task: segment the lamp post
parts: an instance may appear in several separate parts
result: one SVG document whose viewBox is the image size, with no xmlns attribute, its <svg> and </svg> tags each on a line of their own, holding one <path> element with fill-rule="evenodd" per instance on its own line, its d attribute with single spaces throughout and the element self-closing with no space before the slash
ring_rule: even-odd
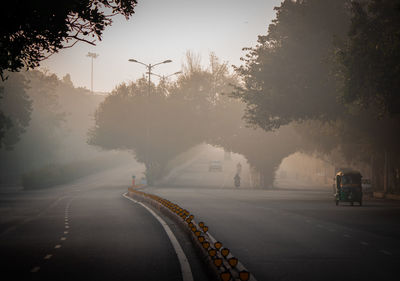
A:
<svg viewBox="0 0 400 281">
<path fill-rule="evenodd" d="M 170 63 L 173 61 L 171 60 L 167 60 L 154 64 L 146 64 L 135 59 L 130 59 L 127 61 L 144 65 L 147 69 L 147 74 L 149 75 L 148 80 L 148 97 L 152 96 L 151 95 L 151 79 L 152 69 L 156 66 L 162 64 Z M 146 168 L 150 168 L 153 166 L 150 160 L 149 153 L 149 149 L 148 144 L 147 144 L 145 148 L 145 160 L 146 170 L 148 169 Z M 149 144 L 150 138 L 150 130 L 149 126 L 147 126 L 146 131 L 146 137 Z M 145 117 L 146 121 L 148 118 L 148 114 L 146 109 L 145 113 Z M 147 178 L 147 183 L 151 183 L 152 178 Z M 148 174 L 149 173 L 146 173 L 146 178 Z"/>
<path fill-rule="evenodd" d="M 157 63 L 152 65 L 153 64 L 146 64 L 141 62 L 134 59 L 130 59 L 127 61 L 137 63 L 144 65 L 147 69 L 148 70 L 147 74 L 149 75 L 148 80 L 148 93 L 150 97 L 151 91 L 151 75 L 154 74 L 151 70 L 156 66 L 161 64 L 170 63 L 173 61 L 171 60 L 166 60 L 162 62 Z"/>
<path fill-rule="evenodd" d="M 93 59 L 96 59 L 99 55 L 99 54 L 88 52 L 88 54 L 86 56 L 91 58 L 91 91 L 93 95 Z"/>
<path fill-rule="evenodd" d="M 177 71 L 179 72 L 176 72 L 172 74 L 166 75 L 166 76 L 164 75 L 160 75 L 155 73 L 151 73 L 151 74 L 156 76 L 164 80 L 169 77 L 174 76 L 172 75 L 177 75 L 182 73 L 182 71 Z M 146 74 L 148 74 L 147 72 Z"/>
<path fill-rule="evenodd" d="M 168 90 L 165 87 L 165 82 L 167 78 L 173 76 L 173 75 L 177 75 L 182 73 L 182 71 L 179 71 L 174 73 L 164 76 L 166 75 L 160 75 L 155 73 L 151 73 L 151 74 L 156 76 L 160 78 L 160 82 L 159 86 L 161 83 L 162 88 L 168 93 L 166 94 L 169 94 Z M 146 74 L 148 74 L 147 72 Z"/>
</svg>

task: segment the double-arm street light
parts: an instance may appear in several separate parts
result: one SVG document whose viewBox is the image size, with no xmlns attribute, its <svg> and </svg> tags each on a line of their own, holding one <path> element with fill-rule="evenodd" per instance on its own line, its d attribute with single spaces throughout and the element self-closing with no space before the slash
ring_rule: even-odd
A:
<svg viewBox="0 0 400 281">
<path fill-rule="evenodd" d="M 160 80 L 161 82 L 160 83 L 162 87 L 167 94 L 169 94 L 169 93 L 165 86 L 165 82 L 167 78 L 172 76 L 177 75 L 182 73 L 182 71 L 180 71 L 167 75 L 160 75 L 155 73 L 151 73 L 151 74 L 156 76 L 160 78 L 162 80 Z"/>
<path fill-rule="evenodd" d="M 179 71 L 172 74 L 164 76 L 166 75 L 160 75 L 155 73 L 151 73 L 151 74 L 156 76 L 164 80 L 169 77 L 174 76 L 172 75 L 177 75 L 182 73 L 182 71 Z M 150 73 L 145 73 L 148 74 Z"/>
<path fill-rule="evenodd" d="M 152 73 L 152 69 L 156 66 L 162 64 L 170 63 L 173 61 L 171 60 L 167 60 L 154 64 L 146 64 L 142 62 L 138 61 L 134 59 L 130 59 L 127 61 L 144 65 L 147 69 L 147 74 L 149 75 L 148 80 L 148 95 L 150 98 L 151 94 L 151 75 L 155 73 Z M 150 128 L 148 125 L 146 129 L 146 133 L 147 143 L 145 149 L 145 161 L 146 169 L 152 166 L 152 164 L 149 155 L 150 150 L 148 144 L 150 140 Z M 144 119 L 147 120 L 149 118 L 147 110 L 145 110 L 145 114 Z"/>
<path fill-rule="evenodd" d="M 148 70 L 147 74 L 149 75 L 148 82 L 148 93 L 150 97 L 151 91 L 151 75 L 155 73 L 152 73 L 152 69 L 156 66 L 161 64 L 170 63 L 173 61 L 171 60 L 166 60 L 162 62 L 157 63 L 152 65 L 153 64 L 146 64 L 141 62 L 134 59 L 130 59 L 127 61 L 137 63 L 144 65 L 147 69 Z"/>
</svg>

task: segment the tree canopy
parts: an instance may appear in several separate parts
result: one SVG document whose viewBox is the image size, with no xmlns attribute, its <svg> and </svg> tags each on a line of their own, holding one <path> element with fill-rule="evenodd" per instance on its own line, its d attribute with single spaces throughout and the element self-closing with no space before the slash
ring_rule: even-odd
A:
<svg viewBox="0 0 400 281">
<path fill-rule="evenodd" d="M 134 13 L 134 8 L 137 2 L 136 0 L 119 0 L 115 1 L 105 0 L 73 0 L 51 1 L 42 0 L 36 1 L 20 0 L 2 2 L 2 10 L 4 11 L 0 20 L 1 31 L 0 32 L 0 77 L 5 80 L 5 71 L 17 71 L 24 67 L 28 68 L 34 68 L 38 66 L 42 60 L 55 53 L 62 48 L 67 48 L 72 46 L 77 42 L 82 41 L 93 45 L 96 39 L 101 40 L 102 33 L 106 27 L 112 23 L 112 17 L 118 14 L 120 14 L 128 18 Z"/>
<path fill-rule="evenodd" d="M 0 149 L 4 148 L 11 149 L 19 140 L 21 135 L 29 124 L 32 110 L 32 102 L 27 93 L 28 83 L 27 78 L 22 74 L 17 73 L 4 82 L 0 82 Z"/>
<path fill-rule="evenodd" d="M 331 75 L 332 67 L 330 63 L 332 56 L 334 38 L 344 36 L 346 32 L 349 19 L 345 11 L 346 0 L 334 1 L 309 0 L 305 1 L 293 1 L 289 0 L 282 2 L 281 6 L 274 8 L 277 12 L 276 19 L 270 24 L 267 35 L 259 36 L 258 45 L 252 48 L 245 48 L 247 55 L 243 58 L 244 64 L 236 69 L 244 84 L 235 91 L 234 96 L 242 100 L 247 105 L 245 119 L 251 124 L 270 130 L 276 129 L 293 121 L 300 121 L 310 119 L 329 119 L 334 118 L 343 111 L 336 101 L 336 82 Z"/>
<path fill-rule="evenodd" d="M 210 54 L 210 63 L 207 69 L 203 69 L 197 56 L 189 52 L 183 70 L 176 83 L 151 85 L 151 95 L 148 97 L 148 85 L 145 79 L 141 79 L 129 85 L 122 84 L 116 88 L 99 107 L 95 115 L 96 124 L 90 133 L 90 143 L 108 149 L 125 149 L 132 150 L 137 160 L 145 164 L 147 180 L 152 183 L 162 178 L 168 171 L 169 164 L 178 156 L 193 147 L 200 144 L 205 143 L 220 147 L 227 151 L 240 153 L 246 157 L 250 165 L 258 174 L 260 178 L 256 180 L 261 187 L 267 187 L 272 185 L 275 171 L 282 159 L 297 149 L 296 134 L 292 128 L 285 128 L 279 133 L 268 133 L 262 130 L 256 130 L 247 127 L 241 118 L 244 108 L 243 103 L 231 98 L 227 94 L 233 90 L 233 86 L 238 84 L 236 75 L 230 73 L 226 63 L 220 62 L 214 54 Z"/>
<path fill-rule="evenodd" d="M 246 48 L 247 54 L 243 60 L 245 64 L 235 69 L 244 83 L 232 95 L 246 103 L 245 119 L 252 125 L 271 131 L 288 124 L 294 125 L 305 140 L 301 149 L 311 151 L 319 150 L 323 154 L 332 156 L 336 163 L 343 162 L 354 165 L 364 163 L 374 167 L 375 186 L 383 186 L 383 166 L 390 167 L 390 178 L 385 182 L 391 182 L 400 189 L 400 164 L 399 160 L 400 125 L 399 118 L 400 108 L 399 83 L 400 1 L 380 0 L 352 1 L 306 0 L 297 1 L 285 0 L 276 9 L 276 18 L 269 27 L 267 35 L 259 36 L 258 45 L 252 48 Z"/>
<path fill-rule="evenodd" d="M 221 101 L 220 93 L 227 89 L 230 77 L 227 73 L 226 64 L 220 64 L 214 55 L 210 59 L 214 66 L 209 70 L 203 70 L 193 54 L 189 53 L 185 68 L 175 84 L 162 83 L 157 86 L 152 83 L 149 97 L 149 86 L 144 78 L 128 85 L 124 84 L 120 85 L 105 100 L 99 107 L 95 115 L 96 124 L 90 134 L 90 143 L 110 149 L 128 149 L 133 151 L 137 160 L 145 164 L 148 181 L 153 182 L 165 174 L 166 164 L 175 157 L 194 146 L 203 143 L 207 137 L 207 131 L 213 127 L 213 113 L 216 107 Z"/>
<path fill-rule="evenodd" d="M 351 1 L 352 20 L 347 42 L 345 46 L 338 52 L 338 58 L 343 67 L 341 68 L 344 82 L 342 97 L 344 103 L 354 105 L 363 108 L 375 108 L 377 115 L 381 116 L 386 114 L 393 115 L 400 114 L 400 51 L 400 0 L 373 0 L 369 1 Z"/>
</svg>

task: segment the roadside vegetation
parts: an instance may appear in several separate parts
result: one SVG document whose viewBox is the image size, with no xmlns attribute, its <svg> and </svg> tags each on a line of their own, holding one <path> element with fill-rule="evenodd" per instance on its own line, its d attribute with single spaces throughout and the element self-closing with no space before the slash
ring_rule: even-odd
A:
<svg viewBox="0 0 400 281">
<path fill-rule="evenodd" d="M 89 143 L 99 146 L 105 149 L 127 149 L 133 151 L 137 161 L 146 164 L 146 176 L 149 183 L 154 184 L 169 172 L 178 157 L 193 147 L 205 143 L 220 147 L 228 151 L 239 153 L 245 156 L 253 169 L 258 172 L 257 179 L 252 179 L 258 187 L 268 187 L 272 185 L 274 178 L 274 172 L 283 158 L 296 151 L 297 146 L 295 129 L 289 127 L 277 133 L 248 128 L 241 118 L 243 113 L 243 103 L 227 96 L 239 82 L 238 77 L 230 71 L 226 62 L 221 62 L 214 54 L 210 54 L 208 68 L 202 67 L 201 60 L 196 54 L 188 51 L 183 69 L 183 73 L 176 82 L 161 81 L 159 85 L 151 85 L 150 96 L 147 82 L 145 78 L 129 84 L 121 84 L 101 103 L 95 114 L 95 125 L 90 132 Z"/>
<path fill-rule="evenodd" d="M 344 0 L 332 1 L 309 0 L 301 1 L 287 1 L 282 2 L 281 6 L 276 8 L 276 18 L 269 27 L 267 34 L 260 36 L 257 46 L 247 49 L 243 65 L 236 68 L 236 72 L 242 78 L 243 82 L 232 95 L 244 102 L 246 106 L 244 118 L 248 123 L 268 131 L 277 130 L 286 125 L 293 125 L 306 142 L 302 144 L 302 149 L 308 152 L 317 152 L 337 167 L 345 165 L 357 168 L 367 165 L 374 187 L 389 192 L 400 192 L 400 103 L 399 88 L 400 74 L 399 70 L 400 60 L 398 49 L 400 42 L 400 1 L 385 0 L 351 1 Z"/>
<path fill-rule="evenodd" d="M 113 164 L 118 165 L 118 156 L 121 163 L 126 163 L 129 153 L 116 155 L 112 152 L 101 151 L 87 144 L 87 132 L 93 123 L 93 115 L 97 106 L 104 100 L 105 96 L 91 93 L 88 89 L 74 87 L 68 74 L 61 79 L 54 75 L 45 71 L 34 70 L 24 73 L 9 73 L 7 80 L 2 83 L 3 90 L 0 108 L 6 115 L 12 125 L 0 141 L 0 184 L 10 183 L 17 184 L 22 181 L 25 188 L 47 187 L 51 184 L 59 184 L 89 174 L 102 168 L 106 169 Z"/>
</svg>

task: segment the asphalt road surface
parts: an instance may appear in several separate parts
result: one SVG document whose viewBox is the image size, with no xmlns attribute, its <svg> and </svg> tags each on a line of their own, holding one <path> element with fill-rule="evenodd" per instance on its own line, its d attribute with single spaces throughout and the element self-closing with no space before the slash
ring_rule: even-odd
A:
<svg viewBox="0 0 400 281">
<path fill-rule="evenodd" d="M 183 280 L 179 261 L 175 250 L 162 226 L 156 218 L 142 206 L 127 199 L 121 195 L 127 191 L 132 169 L 116 170 L 97 174 L 75 183 L 39 191 L 23 191 L 18 188 L 1 188 L 0 193 L 0 246 L 1 260 L 0 264 L 2 280 L 172 280 Z M 192 265 L 193 274 L 197 280 L 207 280 L 202 274 L 203 269 L 196 264 L 195 255 L 191 255 L 191 245 L 179 231 L 173 229 L 178 240 L 188 254 L 189 261 Z"/>
<path fill-rule="evenodd" d="M 400 206 L 397 202 L 365 201 L 363 206 L 335 206 L 329 191 L 321 190 L 268 190 L 236 189 L 224 187 L 192 188 L 188 186 L 175 187 L 162 186 L 155 188 L 145 188 L 144 191 L 157 194 L 190 210 L 198 222 L 202 220 L 209 226 L 210 233 L 232 251 L 258 280 L 295 280 L 397 280 L 400 261 Z M 174 247 L 159 221 L 142 206 L 126 199 L 122 195 L 128 187 L 132 168 L 104 172 L 67 185 L 40 191 L 23 191 L 13 188 L 1 188 L 0 193 L 0 244 L 2 280 L 183 280 L 179 261 Z M 163 217 L 172 230 L 188 259 L 195 281 L 204 281 L 208 278 L 190 243 L 174 223 Z"/>
<path fill-rule="evenodd" d="M 189 209 L 195 216 L 196 221 L 204 221 L 209 227 L 209 231 L 216 239 L 221 241 L 253 273 L 257 280 L 286 280 L 290 281 L 331 280 L 398 280 L 400 260 L 400 206 L 397 202 L 365 201 L 363 207 L 346 205 L 335 206 L 331 192 L 327 190 L 241 190 L 230 188 L 210 188 L 159 187 L 144 189 Z"/>
</svg>

